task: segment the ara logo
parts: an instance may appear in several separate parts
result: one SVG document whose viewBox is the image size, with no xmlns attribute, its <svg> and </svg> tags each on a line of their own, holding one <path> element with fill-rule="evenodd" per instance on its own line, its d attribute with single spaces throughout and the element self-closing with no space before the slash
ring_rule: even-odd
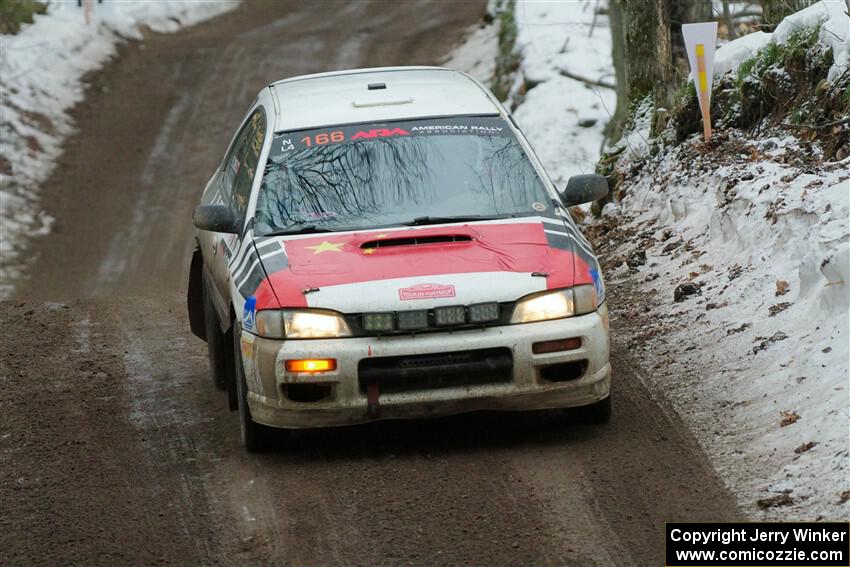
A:
<svg viewBox="0 0 850 567">
<path fill-rule="evenodd" d="M 371 139 L 379 137 L 404 136 L 409 135 L 409 132 L 401 128 L 394 128 L 392 129 L 374 129 L 367 131 L 359 131 L 351 137 L 351 140 L 366 139 Z"/>
<path fill-rule="evenodd" d="M 254 331 L 256 328 L 256 322 L 255 318 L 256 312 L 256 298 L 252 296 L 246 299 L 243 310 L 243 318 L 242 325 L 244 330 Z"/>
<path fill-rule="evenodd" d="M 405 288 L 399 289 L 399 296 L 401 300 L 411 300 L 455 297 L 455 286 L 451 285 L 435 284 L 420 284 Z"/>
</svg>

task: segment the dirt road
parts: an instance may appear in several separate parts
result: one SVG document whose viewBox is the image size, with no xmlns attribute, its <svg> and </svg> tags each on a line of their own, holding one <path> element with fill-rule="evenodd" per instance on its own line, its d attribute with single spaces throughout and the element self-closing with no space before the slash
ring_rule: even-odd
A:
<svg viewBox="0 0 850 567">
<path fill-rule="evenodd" d="M 93 79 L 89 96 L 77 111 L 79 130 L 43 193 L 48 211 L 57 218 L 56 231 L 38 243 L 29 281 L 0 311 L 0 565 L 236 564 L 464 564 L 661 565 L 664 520 L 733 520 L 738 513 L 679 420 L 648 392 L 622 347 L 614 353 L 615 419 L 607 426 L 585 426 L 553 413 L 517 415 L 484 414 L 423 422 L 386 423 L 297 434 L 292 447 L 266 455 L 247 455 L 239 445 L 237 420 L 207 378 L 205 346 L 189 334 L 183 299 L 191 239 L 190 214 L 209 171 L 219 159 L 235 124 L 260 86 L 279 77 L 345 67 L 436 63 L 482 11 L 481 3 L 252 3 L 225 17 L 172 36 L 159 36 L 125 48 L 117 61 Z"/>
</svg>

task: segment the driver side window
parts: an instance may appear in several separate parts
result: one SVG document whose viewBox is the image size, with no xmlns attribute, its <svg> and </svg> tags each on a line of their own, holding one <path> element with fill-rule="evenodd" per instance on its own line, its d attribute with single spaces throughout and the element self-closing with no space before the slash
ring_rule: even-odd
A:
<svg viewBox="0 0 850 567">
<path fill-rule="evenodd" d="M 221 180 L 221 190 L 224 201 L 229 204 L 239 220 L 244 219 L 250 195 L 266 132 L 266 117 L 262 108 L 258 108 L 246 122 L 233 144 L 225 160 Z"/>
</svg>

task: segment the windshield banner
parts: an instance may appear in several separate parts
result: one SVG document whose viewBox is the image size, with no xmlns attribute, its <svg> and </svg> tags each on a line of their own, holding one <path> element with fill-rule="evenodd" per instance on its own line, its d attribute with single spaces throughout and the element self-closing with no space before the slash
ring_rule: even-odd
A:
<svg viewBox="0 0 850 567">
<path fill-rule="evenodd" d="M 511 137 L 512 133 L 503 118 L 495 116 L 460 116 L 453 117 L 347 125 L 283 133 L 276 136 L 269 157 L 276 161 L 288 154 L 310 148 L 385 139 L 442 135 L 462 135 Z"/>
</svg>

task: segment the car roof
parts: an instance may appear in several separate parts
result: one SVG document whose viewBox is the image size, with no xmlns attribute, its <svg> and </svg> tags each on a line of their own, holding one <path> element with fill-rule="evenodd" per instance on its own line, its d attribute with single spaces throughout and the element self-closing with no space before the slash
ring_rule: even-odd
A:
<svg viewBox="0 0 850 567">
<path fill-rule="evenodd" d="M 440 67 L 390 67 L 340 71 L 295 77 L 276 82 L 269 86 L 277 112 L 275 132 L 354 123 L 439 116 L 499 114 L 504 111 L 495 98 L 479 83 L 464 73 Z M 386 88 L 373 88 L 382 83 Z"/>
</svg>

